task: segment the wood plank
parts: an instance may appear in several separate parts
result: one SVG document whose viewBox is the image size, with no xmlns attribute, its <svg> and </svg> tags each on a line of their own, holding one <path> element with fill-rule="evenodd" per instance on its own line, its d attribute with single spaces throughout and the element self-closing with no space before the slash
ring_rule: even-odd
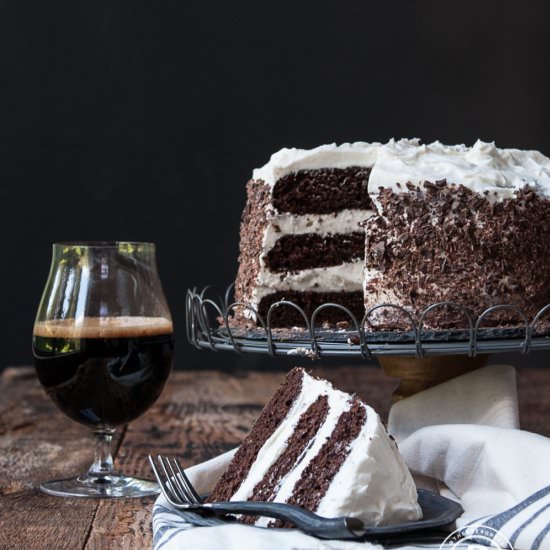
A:
<svg viewBox="0 0 550 550">
<path fill-rule="evenodd" d="M 51 497 L 40 493 L 38 489 L 28 489 L 2 496 L 0 506 L 0 548 L 19 550 L 52 549 L 79 549 L 83 547 L 88 537 L 89 531 L 98 502 L 87 499 L 70 499 Z"/>
<path fill-rule="evenodd" d="M 141 499 L 115 500 L 103 500 L 99 502 L 97 512 L 92 521 L 89 537 L 85 545 L 85 550 L 124 550 L 152 548 L 152 527 L 151 510 L 155 498 L 145 498 Z"/>
<path fill-rule="evenodd" d="M 90 430 L 72 421 L 57 409 L 41 388 L 32 369 L 6 369 L 2 377 L 0 397 L 0 494 L 6 494 L 38 486 L 43 481 L 50 479 L 68 477 L 87 470 L 93 460 L 93 438 Z"/>
</svg>

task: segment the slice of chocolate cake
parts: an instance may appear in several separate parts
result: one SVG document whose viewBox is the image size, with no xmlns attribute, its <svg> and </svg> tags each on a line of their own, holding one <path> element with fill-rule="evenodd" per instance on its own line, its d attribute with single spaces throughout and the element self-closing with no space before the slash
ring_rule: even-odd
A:
<svg viewBox="0 0 550 550">
<path fill-rule="evenodd" d="M 301 506 L 326 517 L 347 516 L 358 517 L 370 526 L 412 521 L 422 518 L 414 482 L 394 442 L 387 434 L 376 412 L 356 397 L 335 389 L 329 382 L 309 376 L 302 368 L 296 368 L 289 372 L 283 384 L 268 403 L 212 492 L 209 500 L 249 500 L 287 502 Z M 277 522 L 264 518 L 244 517 L 243 521 L 264 526 L 278 526 Z"/>
<path fill-rule="evenodd" d="M 460 304 L 476 316 L 495 304 L 511 304 L 517 306 L 532 320 L 538 311 L 550 301 L 550 160 L 539 152 L 496 148 L 494 144 L 478 141 L 473 147 L 444 145 L 438 142 L 427 145 L 389 143 L 380 149 L 368 183 L 376 213 L 366 223 L 366 260 L 364 276 L 365 304 L 367 309 L 381 303 L 400 304 L 418 316 L 423 309 L 436 302 L 451 301 Z M 435 328 L 467 328 L 467 319 L 458 311 L 441 307 L 426 317 L 424 326 Z M 377 309 L 372 319 L 377 325 L 392 328 L 404 326 L 396 309 Z M 488 318 L 484 325 L 508 326 L 523 323 L 517 312 L 502 310 Z"/>
</svg>

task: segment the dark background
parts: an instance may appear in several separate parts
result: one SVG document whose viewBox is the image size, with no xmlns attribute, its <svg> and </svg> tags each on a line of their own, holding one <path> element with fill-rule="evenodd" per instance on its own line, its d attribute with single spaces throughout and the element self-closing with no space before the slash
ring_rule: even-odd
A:
<svg viewBox="0 0 550 550">
<path fill-rule="evenodd" d="M 177 367 L 268 365 L 264 358 L 239 359 L 235 354 L 197 352 L 184 341 L 184 296 L 188 286 L 211 284 L 224 288 L 236 272 L 239 218 L 244 202 L 244 185 L 254 167 L 263 165 L 282 146 L 311 147 L 332 141 L 384 141 L 393 136 L 471 143 L 479 137 L 507 147 L 536 148 L 550 155 L 550 3 L 542 1 L 512 2 L 501 1 L 305 2 L 118 2 L 110 0 L 58 2 L 0 0 L 0 194 L 2 250 L 2 354 L 0 366 L 31 363 L 30 338 L 34 315 L 48 271 L 53 240 L 149 240 L 157 243 L 160 270 L 178 334 Z"/>
</svg>

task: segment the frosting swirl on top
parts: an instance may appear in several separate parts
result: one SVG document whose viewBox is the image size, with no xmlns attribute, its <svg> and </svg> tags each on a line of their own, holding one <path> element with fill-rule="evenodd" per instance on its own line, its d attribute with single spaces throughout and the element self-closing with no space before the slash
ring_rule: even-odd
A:
<svg viewBox="0 0 550 550">
<path fill-rule="evenodd" d="M 428 180 L 432 182 L 445 179 L 448 183 L 461 184 L 476 192 L 498 201 L 515 196 L 515 192 L 525 186 L 533 187 L 540 195 L 550 198 L 550 159 L 537 151 L 497 148 L 494 143 L 487 143 L 479 140 L 471 147 L 460 145 L 447 146 L 438 141 L 423 145 L 392 141 L 379 148 L 377 158 L 369 178 L 369 187 L 372 195 L 377 195 L 380 187 L 398 190 L 397 183 L 403 185 L 408 182 L 418 184 Z"/>
</svg>

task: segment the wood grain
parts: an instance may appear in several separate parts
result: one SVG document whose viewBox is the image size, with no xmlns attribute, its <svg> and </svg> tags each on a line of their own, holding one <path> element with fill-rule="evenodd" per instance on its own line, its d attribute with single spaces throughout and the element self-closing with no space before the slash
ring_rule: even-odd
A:
<svg viewBox="0 0 550 550">
<path fill-rule="evenodd" d="M 41 494 L 37 488 L 41 482 L 49 479 L 63 477 L 85 470 L 89 465 L 91 439 L 87 430 L 65 418 L 44 394 L 37 382 L 32 369 L 7 369 L 3 374 L 0 389 L 0 493 L 2 501 L 0 505 L 0 548 L 7 548 L 5 539 L 9 533 L 9 547 L 25 549 L 44 548 L 83 548 L 97 504 L 92 501 L 80 499 L 59 499 Z"/>
<path fill-rule="evenodd" d="M 91 460 L 91 439 L 88 430 L 65 418 L 48 399 L 39 386 L 31 368 L 6 369 L 0 380 L 0 549 L 113 549 L 150 548 L 152 544 L 151 517 L 152 498 L 119 500 L 65 499 L 45 496 L 36 489 L 41 481 L 57 477 L 66 477 L 85 470 Z M 284 376 L 282 372 L 236 372 L 231 374 L 214 371 L 174 372 L 159 401 L 142 417 L 132 423 L 120 435 L 116 466 L 129 474 L 150 477 L 146 454 L 167 453 L 178 454 L 186 466 L 204 460 L 238 444 Z M 311 372 L 330 380 L 343 390 L 356 393 L 386 416 L 396 382 L 374 367 L 353 366 L 336 368 L 313 367 Z M 518 371 L 518 385 L 522 425 L 527 430 L 550 435 L 550 373 L 543 369 L 523 369 Z"/>
</svg>

